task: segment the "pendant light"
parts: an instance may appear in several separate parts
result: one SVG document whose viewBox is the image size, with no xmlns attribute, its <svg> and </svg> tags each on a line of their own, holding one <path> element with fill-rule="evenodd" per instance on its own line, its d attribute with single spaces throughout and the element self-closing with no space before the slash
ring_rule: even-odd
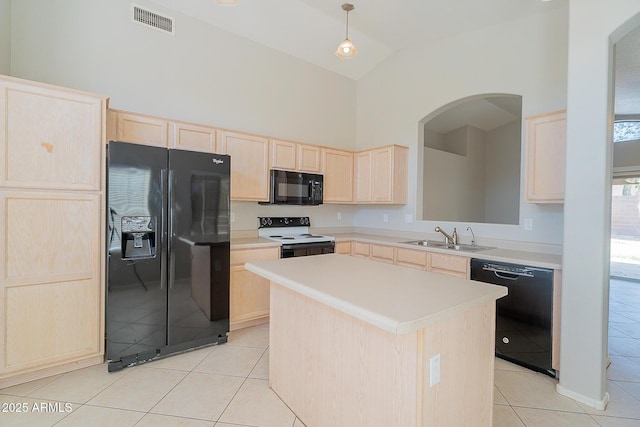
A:
<svg viewBox="0 0 640 427">
<path fill-rule="evenodd" d="M 234 6 L 237 4 L 237 0 L 216 0 L 216 1 L 219 5 L 226 6 Z"/>
<path fill-rule="evenodd" d="M 343 58 L 352 58 L 357 54 L 357 50 L 353 43 L 349 40 L 348 35 L 348 18 L 349 12 L 353 10 L 354 6 L 348 3 L 342 4 L 342 9 L 346 12 L 347 16 L 346 21 L 346 36 L 344 41 L 340 43 L 335 53 L 338 57 Z"/>
</svg>

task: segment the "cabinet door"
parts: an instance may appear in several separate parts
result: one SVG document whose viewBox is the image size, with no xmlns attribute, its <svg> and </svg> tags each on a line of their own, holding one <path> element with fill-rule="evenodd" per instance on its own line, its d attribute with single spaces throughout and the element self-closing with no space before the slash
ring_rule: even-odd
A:
<svg viewBox="0 0 640 427">
<path fill-rule="evenodd" d="M 171 142 L 169 145 L 171 148 L 211 153 L 216 153 L 217 146 L 216 145 L 216 129 L 211 127 L 194 125 L 194 124 L 175 122 L 171 124 L 172 134 Z"/>
<path fill-rule="evenodd" d="M 317 173 L 321 173 L 322 170 L 321 165 L 321 151 L 320 147 L 309 145 L 302 144 L 298 144 L 297 169 L 303 172 Z"/>
<path fill-rule="evenodd" d="M 0 186 L 24 187 L 50 189 L 100 190 L 102 172 L 101 163 L 104 147 L 105 123 L 105 99 L 78 92 L 53 89 L 36 85 L 29 85 L 11 81 L 7 82 L 0 80 L 0 162 Z"/>
<path fill-rule="evenodd" d="M 349 203 L 353 202 L 353 169 L 354 157 L 352 152 L 323 148 L 324 186 L 324 203 Z"/>
<path fill-rule="evenodd" d="M 279 247 L 271 247 L 267 248 L 231 250 L 231 257 L 230 287 L 230 326 L 232 331 L 246 326 L 250 326 L 268 321 L 269 313 L 269 280 L 250 272 L 243 267 L 246 262 L 279 258 Z"/>
<path fill-rule="evenodd" d="M 269 200 L 269 156 L 269 142 L 267 138 L 253 135 L 223 131 L 220 138 L 223 153 L 231 156 L 231 200 L 265 201 Z"/>
<path fill-rule="evenodd" d="M 270 145 L 270 169 L 291 170 L 296 170 L 297 162 L 297 144 L 292 142 L 271 139 L 269 143 Z"/>
<path fill-rule="evenodd" d="M 346 254 L 350 255 L 351 253 L 352 242 L 336 242 L 335 245 L 335 253 L 342 254 Z"/>
<path fill-rule="evenodd" d="M 396 265 L 414 268 L 422 270 L 425 270 L 427 266 L 427 252 L 423 251 L 413 250 L 401 248 L 397 248 L 396 255 Z"/>
<path fill-rule="evenodd" d="M 356 203 L 367 203 L 372 201 L 372 151 L 363 151 L 355 154 L 354 158 L 355 168 L 355 194 L 354 198 Z"/>
<path fill-rule="evenodd" d="M 117 112 L 116 119 L 116 132 L 117 140 L 120 141 L 167 148 L 169 147 L 168 140 L 168 130 L 169 122 L 163 119 L 150 116 L 121 112 Z"/>
<path fill-rule="evenodd" d="M 526 143 L 527 147 L 526 176 L 526 186 L 525 201 L 529 203 L 563 203 L 564 198 L 566 136 L 566 110 L 526 118 Z"/>
<path fill-rule="evenodd" d="M 243 267 L 237 266 L 231 268 L 230 281 L 230 319 L 231 329 L 238 329 L 237 325 L 243 322 L 255 321 L 259 319 L 268 319 L 269 313 L 269 289 L 270 281 L 247 270 Z"/>
<path fill-rule="evenodd" d="M 395 260 L 395 248 L 390 246 L 370 244 L 370 259 L 381 262 L 392 264 L 394 264 Z"/>
<path fill-rule="evenodd" d="M 370 258 L 370 244 L 361 242 L 354 241 L 352 245 L 352 256 L 368 259 Z"/>
<path fill-rule="evenodd" d="M 101 249 L 103 245 L 101 195 L 93 193 L 15 192 L 0 192 L 0 202 L 5 209 L 0 210 L 0 239 L 3 243 L 0 247 L 0 287 L 0 327 L 3 350 L 0 354 L 0 373 L 21 373 L 87 357 L 100 355 L 103 350 L 102 316 L 103 297 Z"/>
<path fill-rule="evenodd" d="M 393 175 L 393 152 L 392 147 L 386 147 L 381 149 L 375 150 L 371 153 L 372 159 L 372 168 L 374 172 L 372 175 L 373 183 L 372 187 L 373 191 L 372 198 L 373 202 L 393 202 L 393 186 L 394 182 Z"/>
<path fill-rule="evenodd" d="M 371 152 L 372 160 L 372 203 L 406 204 L 408 196 L 408 148 L 394 145 L 374 150 Z"/>
<path fill-rule="evenodd" d="M 469 279 L 469 270 L 470 258 L 461 256 L 441 254 L 433 252 L 428 255 L 428 271 L 437 272 Z"/>
</svg>

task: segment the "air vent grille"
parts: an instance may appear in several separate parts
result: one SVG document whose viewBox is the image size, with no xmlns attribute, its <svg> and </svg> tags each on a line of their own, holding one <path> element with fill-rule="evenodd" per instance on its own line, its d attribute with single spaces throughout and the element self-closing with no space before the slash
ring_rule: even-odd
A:
<svg viewBox="0 0 640 427">
<path fill-rule="evenodd" d="M 145 26 L 167 33 L 174 35 L 175 29 L 174 19 L 170 17 L 162 15 L 148 9 L 146 9 L 132 3 L 132 20 Z"/>
</svg>

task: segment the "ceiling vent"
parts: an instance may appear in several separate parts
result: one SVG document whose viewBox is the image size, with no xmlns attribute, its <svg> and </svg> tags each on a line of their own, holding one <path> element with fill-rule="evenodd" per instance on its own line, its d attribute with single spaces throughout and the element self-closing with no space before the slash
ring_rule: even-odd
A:
<svg viewBox="0 0 640 427">
<path fill-rule="evenodd" d="M 166 16 L 160 14 L 132 3 L 132 21 L 151 28 L 173 35 L 175 34 L 175 25 L 174 18 Z"/>
</svg>

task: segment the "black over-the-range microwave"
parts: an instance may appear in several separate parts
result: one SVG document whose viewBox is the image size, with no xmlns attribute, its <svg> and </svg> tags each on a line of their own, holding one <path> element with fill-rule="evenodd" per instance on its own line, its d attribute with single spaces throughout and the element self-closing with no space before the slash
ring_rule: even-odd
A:
<svg viewBox="0 0 640 427">
<path fill-rule="evenodd" d="M 277 170 L 270 170 L 270 197 L 268 202 L 259 202 L 262 204 L 277 204 L 300 205 L 319 205 L 323 203 L 323 176 L 321 175 L 291 171 Z"/>
</svg>

